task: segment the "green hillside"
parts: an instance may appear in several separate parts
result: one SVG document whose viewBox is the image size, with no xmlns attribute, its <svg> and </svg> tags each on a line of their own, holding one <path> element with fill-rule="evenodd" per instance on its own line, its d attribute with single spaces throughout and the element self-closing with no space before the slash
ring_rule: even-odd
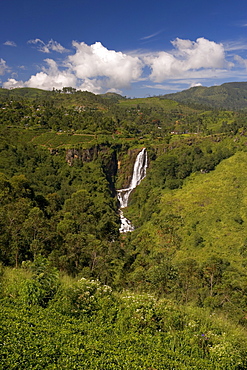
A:
<svg viewBox="0 0 247 370">
<path fill-rule="evenodd" d="M 47 97 L 51 96 L 51 92 L 49 91 L 42 90 L 37 88 L 23 88 L 7 89 L 1 88 L 0 91 L 0 97 L 17 98 L 27 98 L 34 99 L 38 98 Z"/>
<path fill-rule="evenodd" d="M 149 231 L 152 230 L 153 237 L 159 245 L 162 241 L 162 230 L 167 226 L 161 220 L 167 220 L 171 217 L 178 221 L 176 227 L 176 233 L 180 241 L 180 245 L 174 256 L 175 260 L 179 260 L 185 258 L 195 258 L 199 262 L 203 262 L 212 255 L 231 261 L 234 265 L 245 269 L 245 253 L 243 252 L 247 239 L 247 232 L 246 228 L 247 216 L 246 212 L 247 176 L 245 169 L 247 164 L 247 152 L 237 152 L 235 155 L 223 161 L 212 171 L 208 173 L 195 173 L 186 179 L 182 188 L 163 192 L 161 198 L 157 211 L 158 215 L 153 215 L 146 227 Z"/>
<path fill-rule="evenodd" d="M 4 276 L 5 300 L 1 299 L 0 322 L 1 339 L 0 366 L 4 368 L 25 370 L 29 368 L 56 369 L 86 369 L 90 370 L 101 369 L 123 370 L 154 369 L 177 369 L 220 370 L 245 369 L 247 361 L 246 350 L 246 332 L 239 326 L 234 326 L 223 318 L 212 315 L 206 309 L 187 306 L 180 306 L 171 300 L 157 299 L 149 294 L 134 294 L 130 292 L 117 293 L 112 291 L 110 287 L 91 280 L 83 279 L 66 279 L 62 277 L 43 260 L 39 259 L 36 263 L 14 272 L 15 276 L 6 270 Z"/>
<path fill-rule="evenodd" d="M 204 107 L 207 106 L 213 109 L 214 108 L 233 110 L 247 109 L 247 82 L 235 82 L 231 83 L 226 83 L 219 86 L 206 87 L 200 86 L 191 88 L 177 93 L 167 94 L 162 97 L 166 99 L 171 99 L 186 104 L 195 105 Z"/>
<path fill-rule="evenodd" d="M 228 101 L 236 102 L 239 93 L 239 108 L 243 101 L 245 83 L 224 84 L 214 89 L 201 87 L 190 90 L 191 99 L 189 103 L 158 97 L 138 99 L 127 99 L 117 94 L 108 93 L 100 96 L 68 88 L 48 92 L 36 89 L 0 90 L 0 367 L 11 369 L 149 369 L 243 370 L 247 368 L 246 330 L 247 326 L 247 210 L 247 116 L 244 110 L 231 110 Z M 122 212 L 134 224 L 134 232 L 119 233 L 121 223 L 117 190 L 129 187 L 136 157 L 146 147 L 148 165 L 146 176 L 131 193 L 128 205 Z M 208 105 L 211 100 L 218 106 L 211 109 Z M 205 94 L 211 90 L 211 99 Z M 194 92 L 199 100 L 193 101 Z"/>
<path fill-rule="evenodd" d="M 48 133 L 44 133 L 40 135 L 35 136 L 32 140 L 32 143 L 36 145 L 38 144 L 47 148 L 55 149 L 61 147 L 65 147 L 69 148 L 80 145 L 85 147 L 87 142 L 89 145 L 93 145 L 95 142 L 95 136 L 91 134 L 92 135 L 74 134 L 74 135 L 63 133 L 54 133 L 50 132 Z"/>
<path fill-rule="evenodd" d="M 9 90 L 2 88 L 0 90 L 0 99 L 17 100 L 25 101 L 25 99 L 29 99 L 33 102 L 44 104 L 45 103 L 51 106 L 56 106 L 60 107 L 63 106 L 69 108 L 77 106 L 81 107 L 94 108 L 106 108 L 109 104 L 117 102 L 120 98 L 125 99 L 119 95 L 115 94 L 110 94 L 96 95 L 92 93 L 85 91 L 77 91 L 71 88 L 65 88 L 62 90 L 55 90 L 51 91 L 43 90 L 35 88 L 17 88 Z"/>
</svg>

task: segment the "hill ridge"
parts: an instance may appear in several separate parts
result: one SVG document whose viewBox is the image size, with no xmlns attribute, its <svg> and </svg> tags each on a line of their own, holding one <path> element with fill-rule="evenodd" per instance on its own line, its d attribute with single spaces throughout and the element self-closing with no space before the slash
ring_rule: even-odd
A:
<svg viewBox="0 0 247 370">
<path fill-rule="evenodd" d="M 222 85 L 209 87 L 203 86 L 195 86 L 177 93 L 166 94 L 161 97 L 164 99 L 171 99 L 181 103 L 188 104 L 193 104 L 200 105 L 205 107 L 222 109 L 237 110 L 247 109 L 247 82 L 243 81 L 244 82 L 235 82 L 223 83 Z"/>
</svg>

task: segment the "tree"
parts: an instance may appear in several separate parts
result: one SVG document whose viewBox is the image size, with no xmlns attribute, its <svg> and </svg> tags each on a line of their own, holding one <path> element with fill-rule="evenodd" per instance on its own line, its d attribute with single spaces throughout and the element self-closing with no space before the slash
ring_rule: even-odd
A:
<svg viewBox="0 0 247 370">
<path fill-rule="evenodd" d="M 5 231 L 9 237 L 8 245 L 10 249 L 7 253 L 11 262 L 9 263 L 13 263 L 12 259 L 14 256 L 14 262 L 16 267 L 18 267 L 19 261 L 24 257 L 24 255 L 29 253 L 29 248 L 25 244 L 23 238 L 23 226 L 25 221 L 28 214 L 31 209 L 31 201 L 26 198 L 21 198 L 13 202 L 8 204 L 4 207 L 5 213 Z M 22 254 L 22 258 L 21 258 L 20 254 Z"/>
<path fill-rule="evenodd" d="M 199 272 L 199 266 L 196 260 L 192 259 L 193 258 L 189 258 L 185 260 L 183 260 L 177 264 L 178 274 L 179 284 L 181 291 L 182 300 L 186 303 L 191 299 L 195 298 L 197 294 L 197 290 L 199 286 L 200 277 Z"/>
<path fill-rule="evenodd" d="M 49 239 L 49 230 L 48 225 L 45 219 L 44 214 L 38 207 L 33 207 L 30 211 L 27 218 L 23 224 L 23 233 L 27 242 L 30 246 L 30 249 L 35 258 L 37 254 L 42 254 L 44 251 L 45 245 L 44 247 L 44 242 Z"/>
<path fill-rule="evenodd" d="M 0 173 L 0 196 L 1 204 L 3 204 L 7 202 L 10 199 L 12 187 L 10 182 L 7 177 L 6 177 L 4 173 Z"/>
<path fill-rule="evenodd" d="M 202 271 L 203 277 L 205 280 L 210 290 L 210 296 L 212 297 L 214 293 L 214 288 L 217 284 L 221 282 L 222 276 L 224 270 L 229 264 L 229 262 L 224 262 L 221 258 L 214 256 L 210 256 L 202 266 Z"/>
<path fill-rule="evenodd" d="M 71 216 L 71 220 L 73 220 L 76 226 L 77 230 L 78 233 L 83 232 L 87 230 L 91 230 L 92 226 L 94 223 L 93 216 L 90 211 L 90 207 L 92 206 L 92 202 L 88 193 L 86 190 L 82 189 L 72 194 L 71 198 L 70 198 L 66 200 L 63 208 L 65 212 L 69 213 Z"/>
<path fill-rule="evenodd" d="M 49 261 L 45 258 L 39 255 L 35 258 L 33 264 L 26 266 L 32 271 L 32 278 L 27 280 L 24 285 L 23 290 L 23 299 L 25 303 L 30 305 L 37 304 L 46 307 L 48 303 L 54 296 L 59 286 L 59 275 L 57 269 L 53 267 Z"/>
<path fill-rule="evenodd" d="M 11 178 L 11 180 L 12 192 L 15 197 L 20 197 L 33 198 L 34 194 L 29 182 L 25 175 L 16 175 Z"/>
</svg>

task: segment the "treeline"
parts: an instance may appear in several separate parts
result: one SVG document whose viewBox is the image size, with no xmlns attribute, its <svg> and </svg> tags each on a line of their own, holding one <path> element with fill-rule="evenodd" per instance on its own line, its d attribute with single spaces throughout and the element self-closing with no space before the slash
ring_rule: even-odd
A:
<svg viewBox="0 0 247 370">
<path fill-rule="evenodd" d="M 241 128 L 246 129 L 246 118 L 243 113 L 218 111 L 219 110 L 206 111 L 202 109 L 193 109 L 178 103 L 162 100 L 162 98 L 150 98 L 146 103 L 144 99 L 129 100 L 98 96 L 87 92 L 80 92 L 59 94 L 52 91 L 47 97 L 43 94 L 33 99 L 15 96 L 11 98 L 0 95 L 0 121 L 2 126 L 30 129 L 37 129 L 56 132 L 99 134 L 115 135 L 122 138 L 139 137 L 144 137 L 155 140 L 164 138 L 172 133 L 178 135 L 191 133 L 206 135 L 216 133 L 236 134 Z"/>
<path fill-rule="evenodd" d="M 54 101 L 38 101 L 34 102 L 26 101 L 22 102 L 18 101 L 13 101 L 2 103 L 2 108 L 0 108 L 0 115 L 1 125 L 5 125 L 22 128 L 40 128 L 44 130 L 52 130 L 56 132 L 63 131 L 69 132 L 76 131 L 82 131 L 91 133 L 97 131 L 110 133 L 115 131 L 115 125 L 111 115 L 94 108 L 78 108 L 76 109 L 72 108 L 58 107 L 54 106 Z"/>
</svg>

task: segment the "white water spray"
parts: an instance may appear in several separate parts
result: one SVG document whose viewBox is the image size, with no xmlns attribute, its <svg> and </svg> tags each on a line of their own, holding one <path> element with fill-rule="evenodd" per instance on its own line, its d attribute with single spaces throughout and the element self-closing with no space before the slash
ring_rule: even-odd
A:
<svg viewBox="0 0 247 370">
<path fill-rule="evenodd" d="M 135 230 L 134 229 L 134 227 L 128 219 L 124 217 L 123 213 L 121 210 L 121 208 L 124 208 L 128 206 L 128 202 L 130 194 L 134 188 L 139 185 L 142 180 L 146 175 L 147 163 L 147 152 L 145 148 L 143 148 L 139 154 L 137 156 L 134 166 L 133 173 L 130 185 L 129 187 L 125 189 L 121 189 L 117 191 L 117 195 L 120 205 L 120 213 L 121 226 L 119 230 L 121 234 L 127 232 Z"/>
</svg>

